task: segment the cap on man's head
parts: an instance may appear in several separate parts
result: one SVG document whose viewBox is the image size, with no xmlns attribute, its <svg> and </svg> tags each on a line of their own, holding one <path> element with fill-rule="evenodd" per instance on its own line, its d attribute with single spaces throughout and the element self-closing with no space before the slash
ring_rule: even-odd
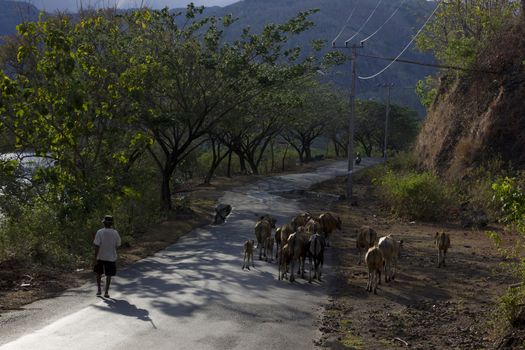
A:
<svg viewBox="0 0 525 350">
<path fill-rule="evenodd" d="M 113 217 L 110 215 L 106 215 L 102 221 L 102 223 L 107 224 L 113 224 Z"/>
</svg>

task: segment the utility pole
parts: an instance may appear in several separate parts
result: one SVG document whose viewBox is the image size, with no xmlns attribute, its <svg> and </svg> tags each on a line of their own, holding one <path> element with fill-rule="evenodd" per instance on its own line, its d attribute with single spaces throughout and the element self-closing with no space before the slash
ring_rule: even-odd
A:
<svg viewBox="0 0 525 350">
<path fill-rule="evenodd" d="M 380 84 L 379 86 L 388 88 L 387 89 L 387 97 L 386 110 L 385 121 L 384 136 L 383 153 L 383 157 L 386 162 L 387 157 L 388 133 L 389 119 L 390 109 L 391 89 L 394 85 L 394 83 L 386 83 L 384 84 Z"/>
<path fill-rule="evenodd" d="M 356 70 L 356 63 L 358 54 L 356 49 L 363 48 L 363 44 L 362 42 L 358 45 L 353 44 L 348 46 L 348 42 L 345 42 L 345 46 L 336 46 L 334 41 L 331 46 L 334 48 L 339 48 L 352 49 L 351 60 L 351 66 L 352 76 L 350 96 L 350 114 L 348 132 L 349 132 L 348 151 L 348 159 L 347 182 L 347 199 L 350 203 L 352 201 L 353 191 L 353 185 L 352 176 L 354 165 L 355 160 L 354 153 L 354 142 L 355 120 L 355 108 L 356 86 L 356 81 L 357 77 Z"/>
</svg>

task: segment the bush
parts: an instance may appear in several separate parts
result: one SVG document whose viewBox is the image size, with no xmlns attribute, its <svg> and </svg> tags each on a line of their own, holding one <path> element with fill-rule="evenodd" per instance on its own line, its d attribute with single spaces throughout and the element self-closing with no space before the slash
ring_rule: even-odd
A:
<svg viewBox="0 0 525 350">
<path fill-rule="evenodd" d="M 451 202 L 451 196 L 445 185 L 442 184 L 436 176 L 429 172 L 418 173 L 414 172 L 399 175 L 390 170 L 382 177 L 375 181 L 379 186 L 379 195 L 395 214 L 401 217 L 414 220 L 436 220 L 444 217 Z"/>
<path fill-rule="evenodd" d="M 498 308 L 496 311 L 496 319 L 504 321 L 511 325 L 515 322 L 521 312 L 525 298 L 525 261 L 523 258 L 523 250 L 525 247 L 525 193 L 523 190 L 522 179 L 518 178 L 505 177 L 497 181 L 492 185 L 493 193 L 493 202 L 499 209 L 500 216 L 500 221 L 518 233 L 511 245 L 504 244 L 499 234 L 495 232 L 489 232 L 489 237 L 491 237 L 499 250 L 506 258 L 507 262 L 504 265 L 505 269 L 518 279 L 522 283 L 516 288 L 511 288 L 500 298 Z"/>
</svg>

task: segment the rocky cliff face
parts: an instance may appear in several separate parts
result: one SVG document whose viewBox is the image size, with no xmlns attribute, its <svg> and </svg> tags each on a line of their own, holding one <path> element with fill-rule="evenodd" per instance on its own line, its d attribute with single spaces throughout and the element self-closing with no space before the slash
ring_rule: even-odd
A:
<svg viewBox="0 0 525 350">
<path fill-rule="evenodd" d="M 478 58 L 477 71 L 464 73 L 458 78 L 454 76 L 443 76 L 440 80 L 440 88 L 437 96 L 418 137 L 415 148 L 416 156 L 421 165 L 447 177 L 460 178 L 468 174 L 470 170 L 480 165 L 483 161 L 498 158 L 511 163 L 514 168 L 525 169 L 525 22 L 512 25 L 494 41 L 490 48 Z"/>
</svg>

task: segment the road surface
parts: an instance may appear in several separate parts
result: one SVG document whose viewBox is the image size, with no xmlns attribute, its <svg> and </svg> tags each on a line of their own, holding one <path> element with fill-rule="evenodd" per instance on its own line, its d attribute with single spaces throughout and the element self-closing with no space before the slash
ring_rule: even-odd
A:
<svg viewBox="0 0 525 350">
<path fill-rule="evenodd" d="M 303 210 L 296 201 L 285 199 L 277 194 L 283 191 L 308 188 L 312 184 L 346 173 L 346 162 L 336 162 L 314 172 L 270 177 L 225 193 L 220 202 L 233 205 L 233 211 L 224 225 L 204 227 L 193 231 L 165 250 L 132 265 L 118 274 L 110 291 L 111 299 L 95 298 L 95 283 L 66 291 L 62 296 L 33 303 L 21 309 L 0 316 L 0 350 L 27 349 L 192 349 L 314 349 L 313 340 L 319 336 L 316 324 L 322 306 L 327 300 L 327 289 L 324 284 L 316 283 L 309 284 L 300 278 L 293 284 L 287 281 L 277 281 L 277 265 L 258 260 L 258 251 L 255 255 L 256 268 L 249 271 L 242 271 L 242 244 L 247 239 L 254 239 L 253 228 L 257 214 L 268 213 L 276 217 L 279 225 L 289 221 L 291 217 Z M 368 160 L 363 160 L 362 167 L 370 164 Z M 331 274 L 325 266 L 324 273 Z"/>
</svg>

